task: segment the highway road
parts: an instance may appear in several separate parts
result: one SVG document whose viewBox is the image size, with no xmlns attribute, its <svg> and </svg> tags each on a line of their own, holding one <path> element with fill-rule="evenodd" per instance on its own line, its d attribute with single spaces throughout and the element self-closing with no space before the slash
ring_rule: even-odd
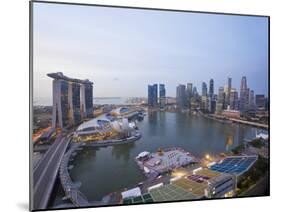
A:
<svg viewBox="0 0 281 212">
<path fill-rule="evenodd" d="M 33 171 L 33 209 L 46 209 L 56 179 L 61 161 L 63 157 L 69 143 L 71 139 L 68 137 L 63 137 L 60 135 L 50 147 Z"/>
</svg>

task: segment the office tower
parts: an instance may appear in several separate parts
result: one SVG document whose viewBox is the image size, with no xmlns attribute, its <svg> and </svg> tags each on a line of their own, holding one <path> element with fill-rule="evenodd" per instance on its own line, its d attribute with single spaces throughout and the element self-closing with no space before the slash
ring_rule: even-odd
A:
<svg viewBox="0 0 281 212">
<path fill-rule="evenodd" d="M 216 105 L 216 112 L 217 114 L 221 114 L 221 113 L 224 108 L 225 100 L 225 96 L 224 87 L 220 87 L 218 91 L 218 95 Z"/>
<path fill-rule="evenodd" d="M 204 81 L 202 84 L 202 96 L 207 96 L 207 85 Z"/>
<path fill-rule="evenodd" d="M 205 112 L 209 111 L 209 97 L 205 95 L 201 96 L 201 105 L 200 106 L 201 110 L 204 110 Z"/>
<path fill-rule="evenodd" d="M 214 80 L 212 79 L 210 79 L 209 84 L 209 95 L 211 98 L 212 100 L 214 93 Z"/>
<path fill-rule="evenodd" d="M 158 100 L 158 85 L 156 84 L 152 84 L 154 85 L 148 85 L 148 106 L 153 107 L 157 106 Z"/>
<path fill-rule="evenodd" d="M 223 107 L 228 107 L 226 106 L 230 104 L 230 94 L 232 86 L 232 78 L 228 77 L 228 81 L 226 95 L 225 106 Z"/>
<path fill-rule="evenodd" d="M 245 111 L 248 107 L 249 101 L 249 89 L 247 87 L 247 80 L 245 76 L 243 76 L 241 80 L 240 89 L 240 109 L 241 111 Z"/>
<path fill-rule="evenodd" d="M 230 103 L 229 105 L 231 110 L 238 110 L 238 99 L 239 101 L 238 96 L 238 91 L 237 93 L 236 89 L 232 88 L 230 94 Z"/>
<path fill-rule="evenodd" d="M 50 73 L 46 75 L 53 78 L 53 102 L 52 123 L 52 127 L 54 128 L 58 127 L 62 129 L 72 126 L 76 124 L 80 123 L 83 118 L 91 118 L 93 113 L 93 96 L 92 88 L 93 90 L 92 82 L 88 80 L 83 80 L 70 78 L 64 75 L 60 72 L 56 73 Z"/>
<path fill-rule="evenodd" d="M 181 109 L 185 108 L 186 104 L 186 89 L 185 85 L 184 85 L 181 84 L 177 86 L 176 91 L 176 99 L 177 107 Z"/>
<path fill-rule="evenodd" d="M 191 100 L 193 96 L 192 93 L 193 95 L 193 87 L 192 83 L 187 83 L 186 91 L 187 105 L 187 106 L 190 110 L 191 104 Z"/>
<path fill-rule="evenodd" d="M 148 106 L 153 106 L 153 86 L 152 85 L 148 85 Z"/>
<path fill-rule="evenodd" d="M 257 94 L 256 97 L 256 105 L 257 109 L 264 110 L 266 105 L 266 100 L 265 95 L 259 94 Z"/>
<path fill-rule="evenodd" d="M 214 98 L 214 97 L 209 96 L 208 99 L 208 111 L 211 113 L 215 113 L 216 109 L 216 102 Z"/>
<path fill-rule="evenodd" d="M 163 84 L 159 84 L 159 95 L 160 101 L 159 99 L 160 103 L 160 109 L 164 109 L 165 108 L 166 100 L 166 94 L 165 85 Z"/>
<path fill-rule="evenodd" d="M 193 87 L 192 95 L 195 101 L 199 100 L 198 99 L 198 92 L 196 86 Z"/>
<path fill-rule="evenodd" d="M 249 94 L 249 107 L 251 110 L 255 109 L 255 99 L 254 92 L 252 89 Z"/>
</svg>

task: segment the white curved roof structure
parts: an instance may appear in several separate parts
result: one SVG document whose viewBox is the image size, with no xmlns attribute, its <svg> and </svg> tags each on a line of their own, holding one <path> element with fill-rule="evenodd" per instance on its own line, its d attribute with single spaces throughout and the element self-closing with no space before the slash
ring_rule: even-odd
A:
<svg viewBox="0 0 281 212">
<path fill-rule="evenodd" d="M 101 115 L 96 118 L 90 120 L 81 124 L 77 129 L 77 131 L 81 131 L 88 128 L 96 128 L 101 127 L 101 124 L 98 122 L 110 122 L 110 121 L 106 116 L 104 113 L 103 115 Z"/>
<path fill-rule="evenodd" d="M 102 114 L 102 115 L 83 123 L 78 127 L 76 131 L 88 131 L 97 129 L 98 130 L 103 128 L 106 123 L 110 124 L 111 127 L 115 130 L 119 132 L 122 132 L 129 129 L 129 122 L 127 118 L 121 118 L 123 119 L 119 121 L 117 120 L 113 120 L 106 114 Z M 115 109 L 115 111 L 121 111 L 121 114 L 129 111 L 129 109 L 124 107 L 119 108 Z"/>
</svg>

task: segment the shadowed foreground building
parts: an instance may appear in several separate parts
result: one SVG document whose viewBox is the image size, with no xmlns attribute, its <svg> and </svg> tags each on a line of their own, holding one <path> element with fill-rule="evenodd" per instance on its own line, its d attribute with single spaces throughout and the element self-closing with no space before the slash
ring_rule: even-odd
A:
<svg viewBox="0 0 281 212">
<path fill-rule="evenodd" d="M 80 123 L 83 119 L 87 118 L 91 118 L 93 115 L 93 84 L 90 80 L 85 80 L 75 79 L 67 77 L 60 72 L 56 73 L 50 73 L 46 75 L 53 78 L 53 102 L 52 123 L 52 127 L 55 128 L 59 127 L 63 129 Z"/>
</svg>

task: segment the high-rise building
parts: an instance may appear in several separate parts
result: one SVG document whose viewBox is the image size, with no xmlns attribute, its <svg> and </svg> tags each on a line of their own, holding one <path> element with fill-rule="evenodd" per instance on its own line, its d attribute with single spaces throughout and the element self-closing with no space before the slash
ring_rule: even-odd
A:
<svg viewBox="0 0 281 212">
<path fill-rule="evenodd" d="M 265 95 L 259 94 L 257 94 L 255 100 L 256 98 L 256 105 L 257 109 L 263 110 L 264 109 L 265 109 L 266 104 L 266 100 Z"/>
<path fill-rule="evenodd" d="M 164 109 L 165 108 L 166 100 L 166 94 L 165 85 L 163 84 L 159 84 L 159 95 L 160 109 Z"/>
<path fill-rule="evenodd" d="M 224 107 L 227 107 L 228 104 L 229 106 L 230 102 L 230 96 L 232 85 L 232 78 L 228 77 L 227 91 L 226 95 L 226 99 L 225 103 L 226 103 Z"/>
<path fill-rule="evenodd" d="M 207 91 L 207 85 L 204 81 L 202 84 L 202 96 L 207 96 L 208 92 Z"/>
<path fill-rule="evenodd" d="M 216 109 L 216 102 L 214 98 L 214 97 L 209 96 L 208 99 L 208 111 L 211 113 L 215 113 Z"/>
<path fill-rule="evenodd" d="M 158 102 L 158 85 L 156 84 L 152 84 L 154 85 L 148 85 L 148 106 L 155 107 L 157 106 Z"/>
<path fill-rule="evenodd" d="M 212 100 L 214 93 L 214 80 L 212 79 L 210 79 L 209 84 L 209 95 L 211 98 Z"/>
<path fill-rule="evenodd" d="M 64 129 L 74 125 L 80 123 L 82 119 L 87 118 L 91 118 L 93 114 L 93 93 L 92 88 L 93 90 L 92 82 L 88 80 L 83 80 L 70 78 L 64 75 L 60 72 L 56 73 L 50 73 L 46 75 L 53 78 L 53 102 L 52 123 L 52 127 L 55 128 L 60 127 L 58 128 Z"/>
<path fill-rule="evenodd" d="M 241 80 L 240 89 L 240 110 L 243 111 L 247 109 L 248 108 L 249 100 L 249 89 L 247 87 L 247 80 L 245 76 L 243 76 Z"/>
<path fill-rule="evenodd" d="M 193 96 L 193 87 L 192 83 L 187 83 L 186 91 L 187 105 L 187 106 L 190 110 L 191 104 L 191 100 Z"/>
<path fill-rule="evenodd" d="M 209 97 L 205 95 L 201 96 L 201 102 L 200 106 L 201 110 L 204 110 L 205 112 L 209 111 Z"/>
<path fill-rule="evenodd" d="M 238 95 L 238 91 L 237 93 L 236 89 L 232 88 L 230 94 L 230 103 L 229 105 L 231 110 L 238 110 L 238 100 L 239 102 Z"/>
<path fill-rule="evenodd" d="M 198 92 L 196 86 L 193 87 L 192 95 L 195 101 L 199 100 L 198 99 Z"/>
<path fill-rule="evenodd" d="M 181 109 L 182 109 L 186 107 L 186 86 L 181 84 L 177 86 L 176 91 L 176 99 L 177 107 Z"/>
<path fill-rule="evenodd" d="M 249 94 L 249 108 L 253 110 L 254 108 L 255 110 L 255 99 L 254 92 L 252 89 Z"/>
<path fill-rule="evenodd" d="M 217 114 L 221 114 L 221 113 L 224 108 L 225 100 L 225 96 L 224 87 L 219 87 L 217 99 L 216 106 L 216 112 Z"/>
</svg>

